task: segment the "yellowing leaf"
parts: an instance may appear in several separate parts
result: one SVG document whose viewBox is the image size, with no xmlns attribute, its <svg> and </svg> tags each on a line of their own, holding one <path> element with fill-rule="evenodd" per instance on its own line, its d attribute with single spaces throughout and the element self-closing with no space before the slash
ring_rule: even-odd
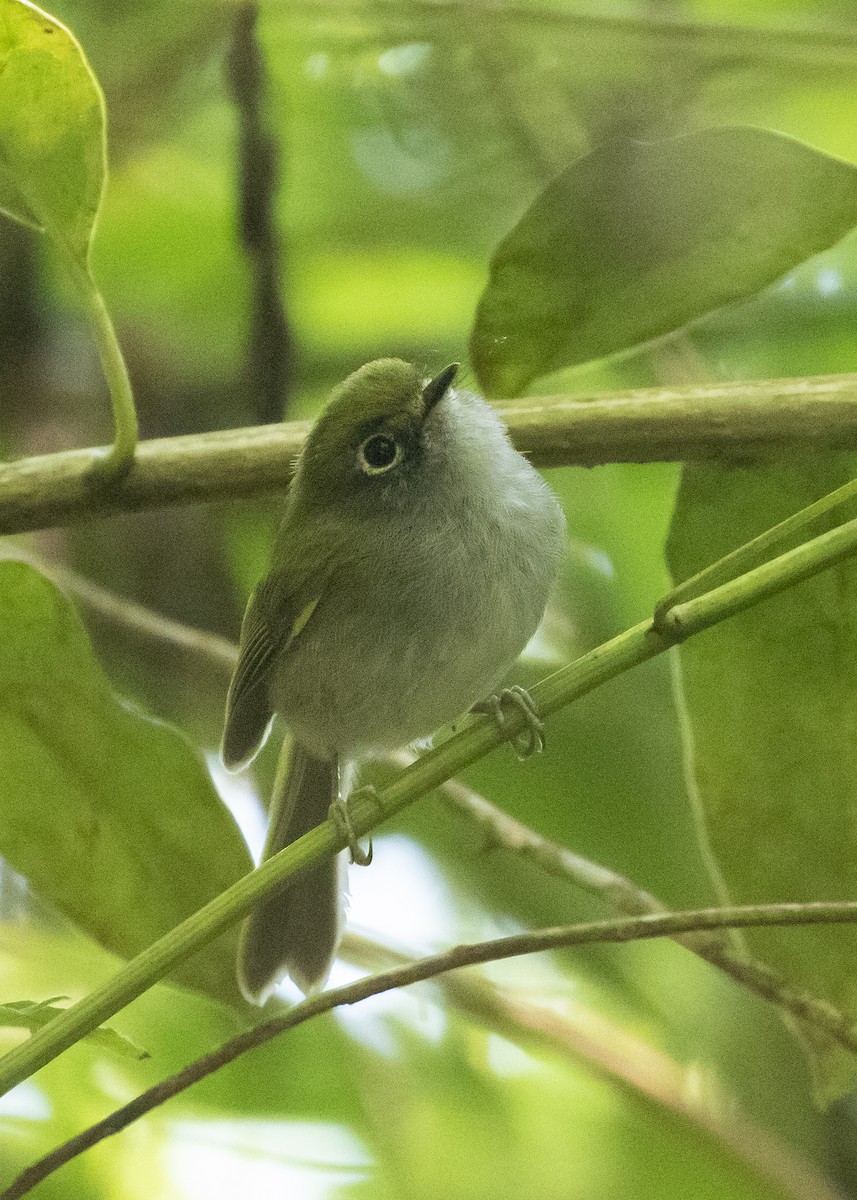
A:
<svg viewBox="0 0 857 1200">
<path fill-rule="evenodd" d="M 15 219 L 42 229 L 67 248 L 80 263 L 86 261 L 106 178 L 105 113 L 102 92 L 79 44 L 65 26 L 26 0 L 0 0 L 0 209 Z"/>
</svg>

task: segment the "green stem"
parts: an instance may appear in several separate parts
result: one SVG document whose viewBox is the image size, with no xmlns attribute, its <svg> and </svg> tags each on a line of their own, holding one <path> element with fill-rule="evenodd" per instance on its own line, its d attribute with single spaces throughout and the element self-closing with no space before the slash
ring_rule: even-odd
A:
<svg viewBox="0 0 857 1200">
<path fill-rule="evenodd" d="M 0 1095 L 31 1075 L 170 972 L 172 968 L 243 917 L 260 898 L 346 844 L 330 820 L 325 822 L 261 865 L 133 959 L 113 977 L 0 1060 Z M 536 685 L 531 692 L 534 703 L 547 716 L 626 670 L 667 650 L 670 646 L 835 563 L 857 548 L 857 519 L 834 530 L 698 598 L 672 609 L 667 615 L 667 630 L 658 632 L 648 620 L 596 648 Z M 357 792 L 348 802 L 354 830 L 359 837 L 522 731 L 527 721 L 523 714 L 510 709 L 502 731 L 492 719 L 479 717 L 436 749 L 423 756 L 382 790 Z"/>
<path fill-rule="evenodd" d="M 817 522 L 820 517 L 845 504 L 857 496 L 857 480 L 852 480 L 767 530 L 677 586 L 656 605 L 654 620 L 656 628 L 664 630 L 666 613 L 683 602 L 732 579 L 763 561 L 774 546 L 782 544 L 801 530 Z"/>
<path fill-rule="evenodd" d="M 107 452 L 95 460 L 90 472 L 90 478 L 102 483 L 120 478 L 129 471 L 133 463 L 139 435 L 137 414 L 129 375 L 110 315 L 89 267 L 61 246 L 66 266 L 84 305 L 110 394 L 114 421 L 114 442 Z"/>
<path fill-rule="evenodd" d="M 835 565 L 857 551 L 857 517 L 712 590 L 699 597 L 674 606 L 662 615 L 662 632 L 679 640 L 739 612 L 800 582 L 823 570 Z"/>
</svg>

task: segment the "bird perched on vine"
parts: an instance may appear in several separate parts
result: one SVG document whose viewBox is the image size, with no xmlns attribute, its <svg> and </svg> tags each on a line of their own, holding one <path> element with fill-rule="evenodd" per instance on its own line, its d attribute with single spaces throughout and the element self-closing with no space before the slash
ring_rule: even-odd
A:
<svg viewBox="0 0 857 1200">
<path fill-rule="evenodd" d="M 398 359 L 384 359 L 363 366 L 336 388 L 300 454 L 268 574 L 252 594 L 242 626 L 239 661 L 229 690 L 221 756 L 228 769 L 239 769 L 253 759 L 277 713 L 291 733 L 277 773 L 264 856 L 270 856 L 324 820 L 338 799 L 344 772 L 370 755 L 402 747 L 426 736 L 492 694 L 541 621 L 564 546 L 564 517 L 554 494 L 523 456 L 514 449 L 499 418 L 479 395 L 453 386 L 457 363 L 427 381 L 416 367 Z M 237 974 L 246 998 L 261 1004 L 285 972 L 307 994 L 324 983 L 335 955 L 343 922 L 344 864 L 340 854 L 261 902 L 245 922 Z"/>
</svg>

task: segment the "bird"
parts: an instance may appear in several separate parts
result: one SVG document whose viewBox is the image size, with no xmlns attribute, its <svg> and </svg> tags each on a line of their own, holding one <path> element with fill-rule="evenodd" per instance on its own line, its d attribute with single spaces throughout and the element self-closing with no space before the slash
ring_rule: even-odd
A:
<svg viewBox="0 0 857 1200">
<path fill-rule="evenodd" d="M 368 758 L 414 744 L 487 700 L 497 710 L 496 689 L 540 624 L 564 552 L 566 520 L 556 496 L 531 464 L 514 448 L 498 415 L 479 394 L 454 385 L 458 363 L 427 379 L 417 366 L 393 357 L 366 363 L 335 388 L 298 456 L 268 571 L 251 596 L 242 624 L 238 662 L 228 692 L 221 756 L 227 770 L 240 770 L 253 760 L 278 715 L 288 730 L 274 788 L 264 859 L 320 824 L 340 801 L 340 783 Z M 246 919 L 241 935 L 236 973 L 243 995 L 261 1005 L 286 973 L 307 996 L 325 984 L 343 929 L 345 865 L 342 852 L 261 901 Z"/>
</svg>

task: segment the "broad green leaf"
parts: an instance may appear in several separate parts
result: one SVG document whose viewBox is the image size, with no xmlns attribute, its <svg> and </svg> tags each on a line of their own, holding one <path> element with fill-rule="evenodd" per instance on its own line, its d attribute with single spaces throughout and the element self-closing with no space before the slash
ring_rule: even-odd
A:
<svg viewBox="0 0 857 1200">
<path fill-rule="evenodd" d="M 55 1016 L 64 1010 L 56 1005 L 52 1001 L 69 998 L 65 997 L 54 997 L 50 1000 L 41 1002 L 27 1001 L 17 1001 L 0 1004 L 0 1027 L 13 1027 L 24 1028 L 33 1032 L 45 1025 Z M 148 1053 L 137 1046 L 128 1038 L 107 1026 L 96 1029 L 85 1037 L 84 1041 L 122 1056 L 142 1060 L 149 1057 Z"/>
<path fill-rule="evenodd" d="M 840 240 L 857 222 L 857 168 L 785 136 L 758 128 L 720 128 L 655 142 L 612 141 L 575 162 L 539 195 L 495 252 L 471 337 L 471 357 L 482 387 L 493 395 L 510 396 L 541 374 L 624 350 L 675 330 L 725 304 L 753 295 L 797 264 Z"/>
<path fill-rule="evenodd" d="M 104 947 L 126 958 L 136 954 L 251 868 L 248 852 L 235 824 L 218 797 L 203 762 L 179 732 L 146 716 L 114 695 L 93 653 L 75 610 L 51 583 L 22 562 L 0 563 L 0 848 L 0 852 L 32 885 Z M 190 960 L 177 974 L 178 979 L 216 995 L 234 998 L 234 934 Z"/>
<path fill-rule="evenodd" d="M 717 869 L 730 899 L 737 903 L 855 899 L 857 893 L 857 564 L 852 559 L 686 642 L 680 651 L 690 781 Z M 848 479 L 848 462 L 833 455 L 761 468 L 686 467 L 667 548 L 669 565 L 678 582 Z M 857 931 L 843 927 L 813 930 L 777 929 L 747 931 L 751 950 L 797 986 L 824 997 L 857 1020 Z M 828 1101 L 854 1086 L 857 1070 L 854 1058 L 831 1045 L 821 1045 L 815 1058 L 820 1095 Z"/>
<path fill-rule="evenodd" d="M 86 261 L 104 187 L 106 173 L 105 112 L 101 90 L 79 44 L 65 26 L 26 0 L 0 0 L 0 209 L 17 220 L 41 228 L 66 247 L 81 264 Z"/>
</svg>

